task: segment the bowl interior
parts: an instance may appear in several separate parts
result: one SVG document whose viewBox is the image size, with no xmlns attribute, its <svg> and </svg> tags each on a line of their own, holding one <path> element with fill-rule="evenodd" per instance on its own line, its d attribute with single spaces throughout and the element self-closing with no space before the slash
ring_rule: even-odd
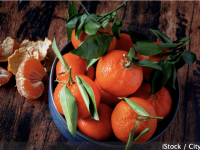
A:
<svg viewBox="0 0 200 150">
<path fill-rule="evenodd" d="M 172 79 L 169 80 L 165 87 L 168 89 L 171 95 L 172 99 L 172 109 L 170 113 L 163 121 L 159 122 L 156 130 L 154 134 L 151 138 L 151 139 L 144 143 L 139 145 L 135 145 L 135 147 L 148 144 L 152 142 L 158 138 L 161 134 L 163 134 L 170 125 L 174 119 L 178 110 L 180 99 L 180 92 L 179 87 L 178 78 L 176 78 L 176 90 L 173 89 L 170 83 L 172 83 L 171 81 Z M 86 140 L 98 145 L 103 145 L 107 147 L 125 147 L 126 144 L 125 143 L 118 140 L 114 135 L 109 139 L 105 141 L 101 141 L 101 142 L 94 140 L 86 136 L 77 130 L 76 133 L 78 135 L 85 139 L 87 139 Z M 56 57 L 53 64 L 51 71 L 50 78 L 51 86 L 50 88 L 52 92 L 53 92 L 57 84 L 58 83 L 54 82 L 55 78 L 55 69 L 58 58 Z M 62 55 L 74 49 L 70 40 L 61 50 Z M 62 115 L 57 111 L 62 120 L 65 122 L 66 126 L 67 126 L 64 116 Z M 51 99 L 53 102 L 55 108 L 56 108 L 54 102 L 53 97 L 53 93 L 51 93 Z M 127 33 L 126 31 L 122 31 L 122 32 Z"/>
</svg>

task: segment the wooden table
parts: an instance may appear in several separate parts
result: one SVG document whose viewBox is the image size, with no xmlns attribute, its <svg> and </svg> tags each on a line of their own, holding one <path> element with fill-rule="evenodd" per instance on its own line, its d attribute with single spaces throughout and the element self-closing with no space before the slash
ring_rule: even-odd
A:
<svg viewBox="0 0 200 150">
<path fill-rule="evenodd" d="M 131 29 L 143 33 L 152 38 L 156 42 L 156 38 L 151 35 L 147 28 L 157 29 L 167 34 L 173 40 L 185 36 L 191 35 L 192 39 L 188 46 L 188 50 L 197 54 L 197 61 L 191 66 L 186 65 L 178 71 L 178 77 L 180 85 L 180 89 L 181 93 L 179 110 L 173 122 L 164 134 L 160 136 L 157 140 L 150 148 L 152 150 L 158 150 L 162 149 L 162 143 L 194 143 L 200 141 L 200 80 L 200 50 L 199 52 L 200 44 L 199 40 L 200 34 L 200 24 L 199 20 L 200 14 L 200 2 L 196 1 L 182 1 L 178 2 L 174 1 L 166 2 L 168 1 L 148 1 L 144 2 L 128 1 L 127 6 L 122 8 L 118 11 L 120 17 L 124 19 L 123 30 Z M 47 71 L 43 81 L 45 86 L 44 94 L 38 100 L 30 100 L 23 97 L 19 94 L 15 86 L 15 76 L 13 75 L 9 83 L 0 87 L 0 149 L 15 149 L 19 148 L 24 149 L 78 149 L 63 137 L 55 125 L 50 114 L 48 103 L 48 93 L 49 77 L 51 66 L 55 57 L 52 49 L 50 48 L 47 56 L 49 59 L 44 60 Z M 67 16 L 68 2 L 36 2 L 14 1 L 12 2 L 0 1 L 0 41 L 9 36 L 20 42 L 25 39 L 36 40 L 40 39 L 44 40 L 44 36 L 52 40 L 56 36 L 59 48 L 63 47 L 67 41 L 66 33 L 65 20 Z M 82 2 L 89 12 L 98 14 L 107 12 L 112 10 L 123 2 L 118 1 L 114 2 L 94 1 Z M 83 8 L 77 3 L 78 12 L 84 12 Z M 6 67 L 8 63 L 1 63 L 0 65 Z"/>
</svg>

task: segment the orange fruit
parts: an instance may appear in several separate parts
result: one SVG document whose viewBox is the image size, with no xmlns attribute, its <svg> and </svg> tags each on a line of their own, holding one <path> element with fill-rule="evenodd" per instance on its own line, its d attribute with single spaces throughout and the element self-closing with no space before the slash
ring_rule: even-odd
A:
<svg viewBox="0 0 200 150">
<path fill-rule="evenodd" d="M 143 99 L 145 99 L 149 98 L 151 92 L 151 88 L 149 83 L 142 83 L 142 84 L 137 91 L 129 96 L 130 97 L 139 97 Z"/>
<path fill-rule="evenodd" d="M 99 122 L 93 119 L 89 116 L 85 118 L 79 118 L 78 121 L 77 126 L 79 131 L 85 135 L 95 140 L 96 140 L 100 141 L 105 140 L 111 137 L 113 132 L 112 130 L 111 123 L 111 118 L 112 110 L 108 105 L 101 103 L 100 103 L 98 107 Z"/>
<path fill-rule="evenodd" d="M 30 58 L 22 62 L 18 69 L 17 73 L 16 74 L 16 83 L 18 91 L 21 95 L 29 99 L 35 99 L 39 98 L 42 94 L 44 90 L 44 85 L 42 81 L 43 76 L 46 74 L 45 70 L 41 64 L 40 61 L 34 58 Z"/>
<path fill-rule="evenodd" d="M 120 40 L 117 40 L 116 46 L 115 49 L 120 50 L 124 50 L 129 52 L 130 48 L 133 47 L 134 47 L 134 45 L 131 39 L 129 34 L 124 33 L 120 33 Z"/>
<path fill-rule="evenodd" d="M 72 45 L 73 45 L 75 49 L 89 36 L 91 35 L 89 35 L 83 31 L 82 30 L 80 36 L 78 40 L 76 40 L 75 31 L 75 27 L 72 32 L 71 37 Z M 113 38 L 108 49 L 108 51 L 110 51 L 114 50 L 117 42 L 117 40 L 114 36 Z M 109 31 L 109 30 L 111 27 L 111 26 L 109 23 L 106 31 L 105 30 L 105 29 L 101 27 L 99 30 L 101 32 L 105 32 Z M 112 35 L 113 34 L 111 29 L 110 32 L 108 32 Z M 99 34 L 98 31 L 97 34 Z"/>
<path fill-rule="evenodd" d="M 124 142 L 127 142 L 128 140 L 130 131 L 134 129 L 135 127 L 135 121 L 136 121 L 138 116 L 139 116 L 136 112 L 131 109 L 131 108 L 126 102 L 122 101 L 118 103 L 114 109 L 111 118 L 111 120 L 113 131 L 116 137 L 120 140 Z M 144 135 L 137 140 L 135 144 L 140 144 L 150 139 L 154 133 L 157 127 L 157 119 L 149 119 L 146 121 L 140 121 L 137 126 L 134 134 L 134 138 L 140 134 L 144 129 L 149 128 L 149 132 Z M 140 98 L 133 97 L 129 98 L 129 99 L 133 101 L 142 107 L 148 112 L 150 116 L 156 116 L 156 113 L 152 105 L 147 101 Z"/>
<path fill-rule="evenodd" d="M 3 85 L 7 83 L 10 79 L 12 75 L 12 73 L 11 73 L 2 67 L 0 65 L 0 85 Z"/>
<path fill-rule="evenodd" d="M 136 57 L 137 57 L 141 60 L 146 59 L 148 59 L 152 61 L 159 62 L 160 61 L 162 57 L 157 55 L 149 56 L 142 55 L 138 53 L 137 52 Z M 142 67 L 143 69 L 144 78 L 148 81 L 149 81 L 151 73 L 152 73 L 153 69 L 146 67 Z M 163 60 L 165 61 L 167 56 L 165 56 L 167 55 L 163 56 Z M 165 51 L 169 51 L 169 49 L 167 49 L 161 48 Z M 152 42 L 157 45 L 160 43 L 156 42 Z"/>
<path fill-rule="evenodd" d="M 142 67 L 137 67 L 133 64 L 127 67 L 124 66 L 127 62 L 127 61 L 126 57 L 122 55 L 128 55 L 127 51 L 118 50 L 114 50 L 101 57 L 97 64 L 96 73 L 96 78 L 99 84 L 99 85 L 104 91 L 116 96 L 125 96 L 129 95 L 133 93 L 139 88 L 142 83 L 143 79 L 143 76 Z"/>
<path fill-rule="evenodd" d="M 75 98 L 77 103 L 78 111 L 78 117 L 80 118 L 84 118 L 90 115 L 88 110 L 84 102 L 84 100 L 80 92 L 78 85 L 76 81 L 76 78 L 74 78 L 75 83 L 70 85 L 68 83 L 67 86 L 68 87 Z M 88 83 L 93 90 L 95 98 L 96 104 L 97 108 L 98 107 L 100 100 L 100 93 L 97 85 L 88 77 L 84 75 L 79 75 L 84 81 Z M 57 109 L 61 114 L 64 114 L 60 103 L 60 92 L 63 87 L 66 84 L 62 83 L 58 83 L 54 91 L 54 102 Z M 69 79 L 65 79 L 61 81 L 67 82 L 68 80 Z"/>
<path fill-rule="evenodd" d="M 118 99 L 118 97 L 110 94 L 101 89 L 101 88 L 98 83 L 97 79 L 95 78 L 94 82 L 98 85 L 101 97 L 101 98 L 100 102 L 108 105 L 115 105 L 119 102 L 122 100 Z"/>
<path fill-rule="evenodd" d="M 86 66 L 87 60 L 74 54 L 70 53 L 67 53 L 63 55 L 63 57 L 67 63 L 70 68 L 70 66 L 72 67 L 71 74 L 72 76 L 77 75 L 86 75 L 92 79 L 94 78 L 95 71 L 94 70 L 94 66 L 91 66 L 86 73 Z M 63 72 L 67 72 L 62 65 L 60 61 L 61 60 L 59 60 L 56 65 L 56 76 L 58 76 L 58 74 Z M 58 77 L 58 80 L 62 81 L 63 79 L 67 79 L 69 78 L 69 74 L 63 74 Z"/>
</svg>

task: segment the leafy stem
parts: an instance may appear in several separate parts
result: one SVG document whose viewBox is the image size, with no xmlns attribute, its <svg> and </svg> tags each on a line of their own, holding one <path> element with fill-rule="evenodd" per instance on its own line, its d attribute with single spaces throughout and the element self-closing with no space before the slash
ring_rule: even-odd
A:
<svg viewBox="0 0 200 150">
<path fill-rule="evenodd" d="M 145 121 L 149 119 L 163 119 L 163 117 L 151 116 L 146 117 L 140 116 L 139 117 L 138 115 L 137 120 L 141 121 Z"/>
</svg>

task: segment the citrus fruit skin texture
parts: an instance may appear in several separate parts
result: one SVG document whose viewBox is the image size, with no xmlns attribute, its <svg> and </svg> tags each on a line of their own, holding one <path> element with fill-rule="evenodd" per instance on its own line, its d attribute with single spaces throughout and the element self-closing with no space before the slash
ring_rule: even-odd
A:
<svg viewBox="0 0 200 150">
<path fill-rule="evenodd" d="M 111 123 L 111 118 L 112 110 L 108 105 L 101 103 L 100 103 L 98 107 L 99 122 L 93 119 L 89 116 L 85 118 L 79 118 L 78 121 L 77 126 L 79 131 L 85 135 L 95 140 L 96 140 L 100 141 L 105 140 L 111 137 L 113 132 L 112 130 Z"/>
<path fill-rule="evenodd" d="M 73 45 L 75 49 L 89 36 L 91 35 L 89 35 L 83 31 L 82 30 L 80 36 L 78 40 L 76 40 L 75 31 L 75 27 L 72 32 L 71 37 L 72 45 Z M 117 40 L 114 36 L 113 38 L 108 49 L 108 51 L 110 51 L 114 50 L 116 46 Z M 108 30 L 110 34 L 113 35 L 112 30 L 109 31 L 109 30 L 111 27 L 111 26 L 109 23 L 106 31 L 105 30 L 105 29 L 101 27 L 98 31 L 102 32 L 108 32 Z M 99 34 L 98 32 L 96 33 Z"/>
<path fill-rule="evenodd" d="M 100 102 L 108 105 L 115 105 L 122 100 L 118 99 L 118 97 L 110 94 L 102 90 L 98 83 L 97 79 L 95 78 L 94 82 L 98 85 L 101 96 L 101 98 Z"/>
<path fill-rule="evenodd" d="M 91 78 L 93 80 L 95 72 L 94 70 L 94 66 L 92 65 L 88 70 L 87 72 L 86 70 L 86 66 L 87 60 L 80 57 L 74 54 L 70 53 L 67 53 L 63 55 L 63 57 L 67 63 L 70 68 L 70 66 L 72 67 L 71 72 L 71 74 L 72 76 L 77 75 L 86 75 L 87 73 L 87 76 Z M 67 72 L 62 65 L 60 61 L 61 60 L 59 60 L 56 65 L 56 76 L 60 75 L 59 74 L 59 73 L 66 72 Z M 67 79 L 69 78 L 69 74 L 63 74 L 58 77 L 58 80 L 62 81 L 63 79 Z"/>
<path fill-rule="evenodd" d="M 44 85 L 42 81 L 42 79 L 46 72 L 45 71 L 45 70 L 41 64 L 40 61 L 34 58 L 30 58 L 22 62 L 19 68 L 18 69 L 16 76 L 16 83 L 18 91 L 21 95 L 29 99 L 35 99 L 39 98 L 42 94 L 44 90 Z"/>
<path fill-rule="evenodd" d="M 126 57 L 122 55 L 128 55 L 127 51 L 118 50 L 114 50 L 101 57 L 97 64 L 96 73 L 96 78 L 99 84 L 99 85 L 104 91 L 116 96 L 124 96 L 129 95 L 133 93 L 139 88 L 142 83 L 143 79 L 143 74 L 142 67 L 136 67 L 133 63 L 130 67 L 126 68 L 125 65 L 127 61 Z"/>
<path fill-rule="evenodd" d="M 161 87 L 163 88 L 154 95 L 156 96 L 150 95 L 146 100 L 151 103 L 154 108 L 156 112 L 157 116 L 162 117 L 163 117 L 164 120 L 167 117 L 171 110 L 172 106 L 172 99 L 170 94 L 168 90 L 164 87 Z M 158 122 L 163 121 L 159 119 Z"/>
<path fill-rule="evenodd" d="M 118 103 L 114 109 L 111 118 L 111 120 L 113 131 L 116 137 L 120 140 L 124 142 L 127 142 L 128 140 L 130 131 L 135 128 L 135 121 L 136 121 L 138 116 L 139 116 L 136 112 L 131 109 L 131 108 L 126 102 L 122 101 Z M 140 134 L 144 129 L 149 128 L 149 132 L 144 135 L 137 140 L 135 144 L 140 144 L 145 142 L 151 138 L 155 131 L 157 127 L 157 119 L 149 119 L 146 121 L 140 121 L 137 126 L 134 134 L 134 138 Z M 152 116 L 156 116 L 156 113 L 152 105 L 147 101 L 140 98 L 133 97 L 129 98 L 129 99 L 135 102 L 142 107 Z"/>
<path fill-rule="evenodd" d="M 2 67 L 0 65 L 0 85 L 3 85 L 9 82 L 10 78 L 12 77 L 12 73 L 11 73 Z"/>
<path fill-rule="evenodd" d="M 133 47 L 134 47 L 134 46 L 133 42 L 132 42 L 129 34 L 124 33 L 120 33 L 120 40 L 117 40 L 116 46 L 115 49 L 120 50 L 124 50 L 128 52 L 129 52 L 130 48 Z"/>
<path fill-rule="evenodd" d="M 76 82 L 75 83 L 70 85 L 68 83 L 67 86 L 68 87 L 75 98 L 77 103 L 78 111 L 78 117 L 80 118 L 84 118 L 90 115 L 88 110 L 84 102 L 84 100 L 80 92 L 78 85 L 75 78 L 72 79 Z M 93 90 L 95 98 L 96 104 L 97 108 L 100 102 L 100 93 L 97 85 L 88 77 L 84 75 L 78 75 L 87 83 L 88 83 Z M 54 102 L 57 109 L 61 114 L 64 114 L 60 103 L 60 92 L 63 87 L 66 84 L 64 83 L 58 83 L 54 91 Z M 67 80 L 62 80 L 63 82 L 67 82 Z"/>
</svg>

